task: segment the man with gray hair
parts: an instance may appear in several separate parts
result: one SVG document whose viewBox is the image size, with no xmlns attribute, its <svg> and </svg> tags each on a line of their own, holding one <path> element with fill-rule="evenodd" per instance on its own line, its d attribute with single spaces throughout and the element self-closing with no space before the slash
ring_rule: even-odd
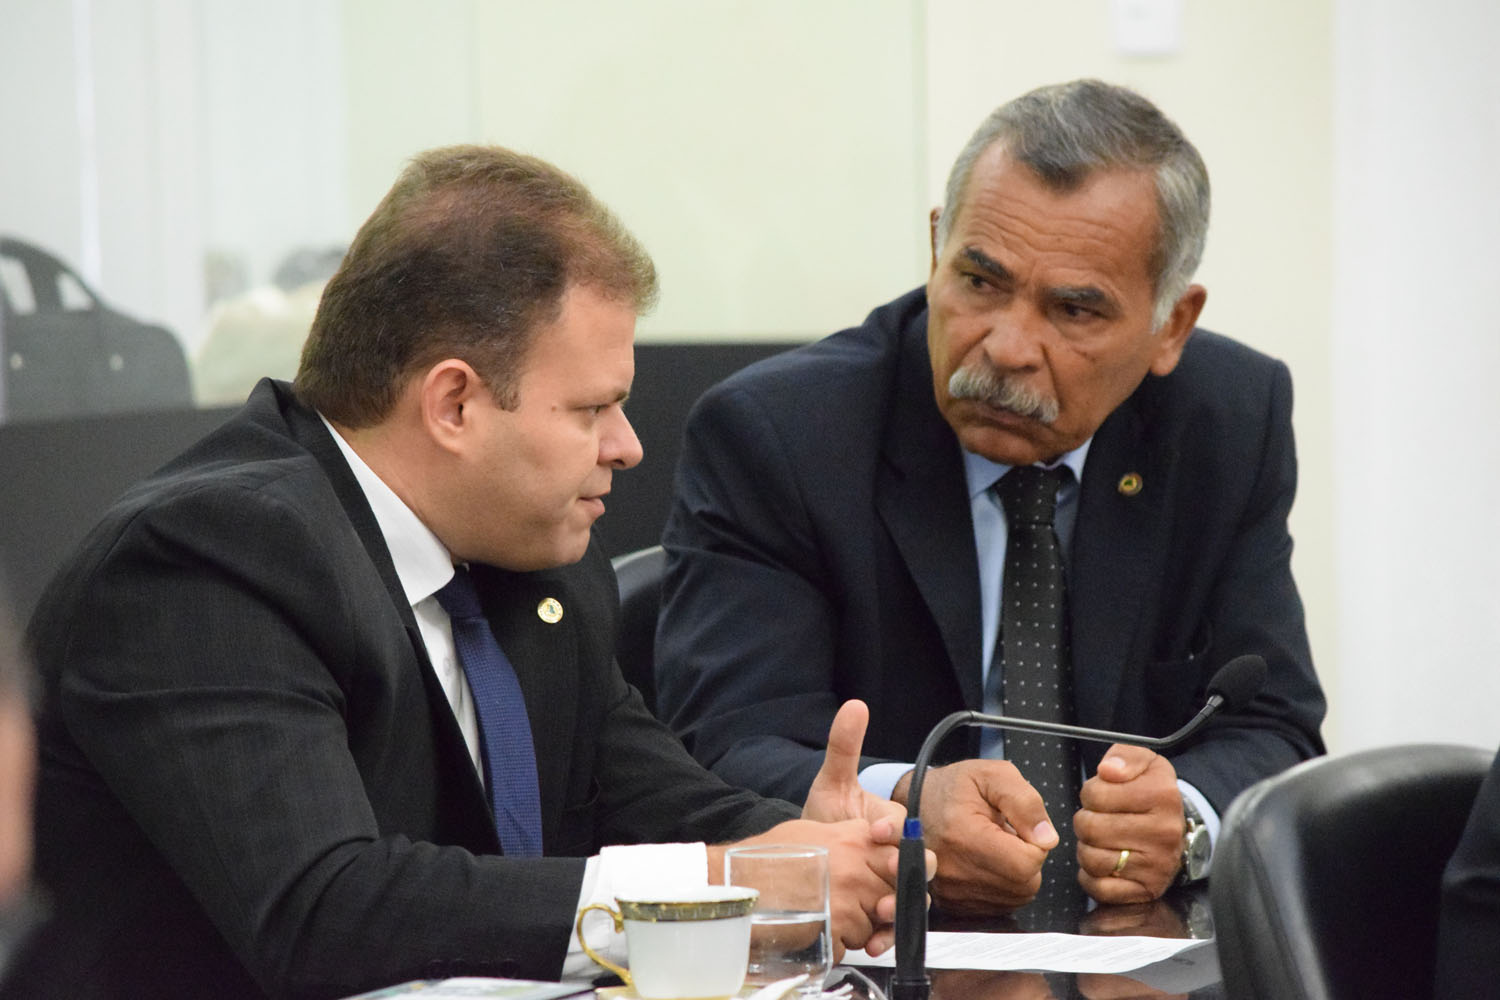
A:
<svg viewBox="0 0 1500 1000">
<path fill-rule="evenodd" d="M 920 805 L 927 841 L 939 857 L 933 900 L 952 913 L 996 913 L 1024 907 L 1044 886 L 1105 902 L 1147 901 L 1206 873 L 1219 816 L 1245 786 L 1323 750 L 1318 730 L 1326 705 L 1311 662 L 1286 528 L 1296 480 L 1289 373 L 1283 364 L 1195 325 L 1207 293 L 1191 281 L 1205 242 L 1210 200 L 1206 168 L 1182 132 L 1143 96 L 1093 80 L 1041 88 L 1001 107 L 984 122 L 954 164 L 943 209 L 933 211 L 929 283 L 873 311 L 862 325 L 756 365 L 708 392 L 691 415 L 665 540 L 668 560 L 657 646 L 658 709 L 698 758 L 730 781 L 798 801 L 814 777 L 829 719 L 845 697 L 865 699 L 872 714 L 860 775 L 865 788 L 904 802 L 913 758 L 934 723 L 962 708 L 1161 736 L 1181 726 L 1201 704 L 1213 672 L 1241 653 L 1263 656 L 1269 671 L 1259 696 L 1165 757 L 1137 747 L 1069 744 L 1014 732 L 950 737 Z"/>
</svg>

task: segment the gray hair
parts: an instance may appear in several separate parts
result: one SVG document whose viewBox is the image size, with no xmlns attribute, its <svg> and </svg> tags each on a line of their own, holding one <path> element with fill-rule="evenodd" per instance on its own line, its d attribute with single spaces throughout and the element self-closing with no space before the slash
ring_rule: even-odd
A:
<svg viewBox="0 0 1500 1000">
<path fill-rule="evenodd" d="M 948 176 L 944 208 L 938 220 L 936 238 L 939 251 L 946 244 L 976 161 L 993 145 L 999 142 L 1011 157 L 1030 168 L 1042 182 L 1058 193 L 1076 190 L 1095 171 L 1113 169 L 1152 170 L 1155 178 L 1159 229 L 1149 265 L 1155 292 L 1152 329 L 1160 328 L 1189 286 L 1203 253 L 1209 220 L 1210 194 L 1208 175 L 1200 155 L 1175 124 L 1148 100 L 1129 89 L 1095 80 L 1080 80 L 1036 89 L 994 110 L 975 132 L 957 158 Z"/>
</svg>

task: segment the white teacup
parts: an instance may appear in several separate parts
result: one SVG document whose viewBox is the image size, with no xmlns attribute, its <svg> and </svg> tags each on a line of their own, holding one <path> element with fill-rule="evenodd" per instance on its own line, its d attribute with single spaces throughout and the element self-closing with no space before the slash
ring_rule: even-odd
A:
<svg viewBox="0 0 1500 1000">
<path fill-rule="evenodd" d="M 724 1000 L 737 994 L 744 984 L 748 958 L 751 917 L 759 893 L 752 889 L 729 886 L 708 886 L 653 896 L 617 897 L 618 910 L 605 904 L 593 904 L 580 911 L 577 922 L 578 937 L 589 957 L 618 975 L 643 1000 Z M 624 929 L 631 968 L 624 969 L 593 952 L 582 932 L 583 916 L 595 909 L 610 913 L 617 931 Z"/>
</svg>

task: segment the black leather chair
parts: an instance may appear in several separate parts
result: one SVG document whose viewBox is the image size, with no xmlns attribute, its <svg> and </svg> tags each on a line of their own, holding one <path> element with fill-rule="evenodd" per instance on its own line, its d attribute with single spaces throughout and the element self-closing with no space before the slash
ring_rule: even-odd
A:
<svg viewBox="0 0 1500 1000">
<path fill-rule="evenodd" d="M 616 644 L 616 658 L 626 679 L 640 691 L 648 707 L 655 713 L 654 644 L 665 558 L 664 550 L 659 544 L 617 556 L 612 561 L 617 576 L 621 605 L 621 619 Z"/>
<path fill-rule="evenodd" d="M 1214 855 L 1210 892 L 1223 979 L 1229 1000 L 1408 1000 L 1431 997 L 1441 877 L 1465 824 L 1479 786 L 1494 757 L 1494 749 L 1425 744 L 1389 747 L 1308 761 L 1248 789 L 1228 810 Z"/>
</svg>

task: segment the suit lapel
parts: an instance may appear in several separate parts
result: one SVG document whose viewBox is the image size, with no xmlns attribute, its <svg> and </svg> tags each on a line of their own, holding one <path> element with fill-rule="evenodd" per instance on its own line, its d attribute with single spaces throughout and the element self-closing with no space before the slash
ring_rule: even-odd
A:
<svg viewBox="0 0 1500 1000">
<path fill-rule="evenodd" d="M 883 462 L 877 474 L 874 504 L 939 630 L 966 707 L 982 707 L 980 611 L 977 564 L 967 489 L 958 441 L 935 404 L 925 338 L 926 310 L 902 330 L 891 419 L 887 427 Z"/>
<path fill-rule="evenodd" d="M 545 725 L 532 728 L 541 797 L 544 843 L 561 825 L 570 762 L 574 757 L 579 693 L 576 666 L 580 656 L 577 630 L 586 618 L 558 572 L 515 573 L 473 563 L 471 571 L 496 638 L 516 672 L 531 720 L 546 720 Z"/>
<path fill-rule="evenodd" d="M 1078 723 L 1098 727 L 1110 727 L 1126 660 L 1139 634 L 1146 597 L 1156 592 L 1166 554 L 1169 510 L 1167 501 L 1180 487 L 1170 446 L 1152 438 L 1150 415 L 1154 379 L 1149 380 L 1107 419 L 1096 434 L 1085 467 L 1069 572 L 1070 625 Z"/>
</svg>

